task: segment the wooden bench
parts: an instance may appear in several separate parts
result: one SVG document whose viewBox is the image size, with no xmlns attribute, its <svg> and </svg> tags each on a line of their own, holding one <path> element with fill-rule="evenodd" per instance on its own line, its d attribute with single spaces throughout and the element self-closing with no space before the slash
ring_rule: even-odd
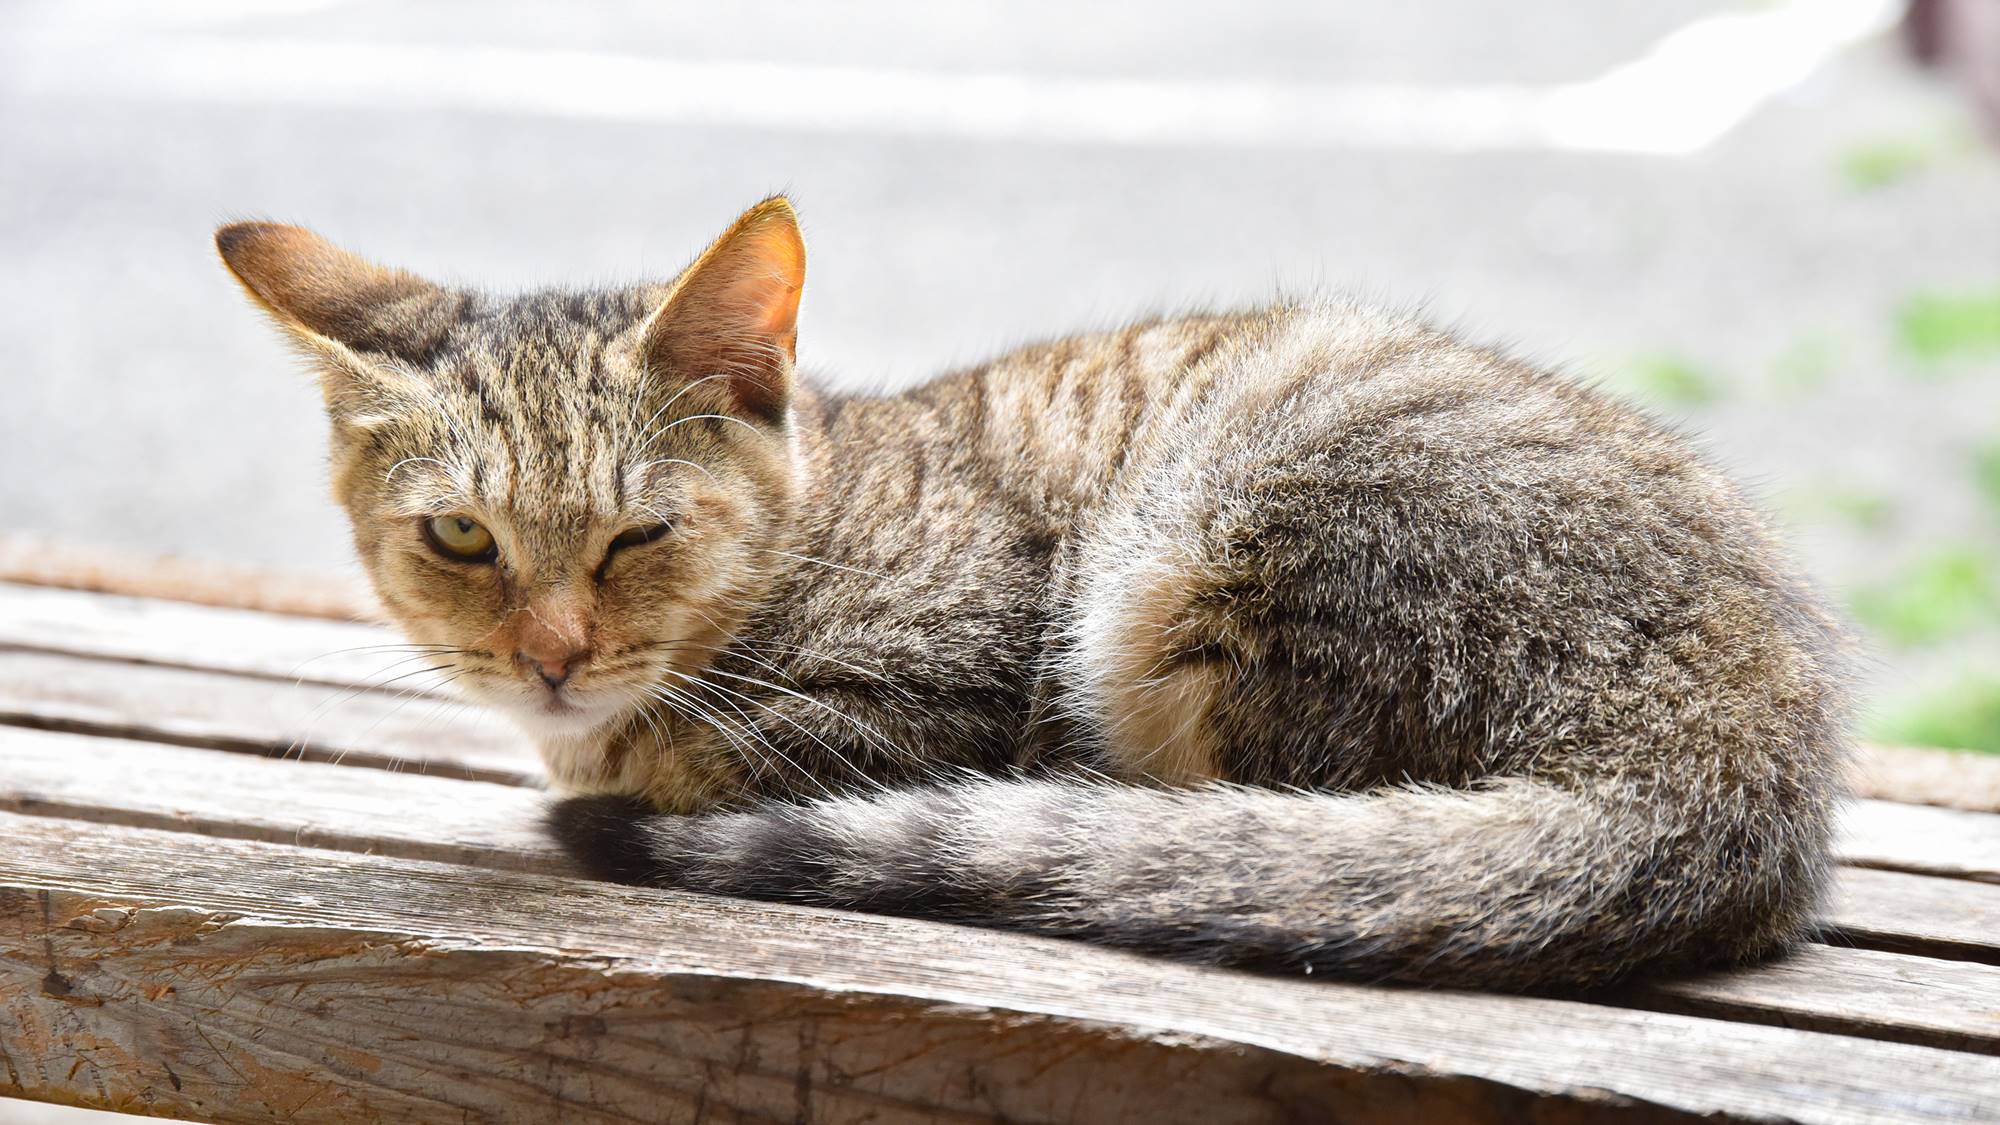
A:
<svg viewBox="0 0 2000 1125">
<path fill-rule="evenodd" d="M 2000 1121 L 2000 814 L 1870 801 L 1852 807 L 1823 938 L 1780 961 L 1751 969 L 1636 985 L 1586 1001 L 1418 991 L 1209 971 L 1073 944 L 921 923 L 612 886 L 577 878 L 538 828 L 537 766 L 526 743 L 496 718 L 393 678 L 413 668 L 370 648 L 395 639 L 371 626 L 0 583 L 0 1095 L 218 1121 L 750 1121 L 1415 1122 L 1717 1119 L 1830 1121 Z"/>
</svg>

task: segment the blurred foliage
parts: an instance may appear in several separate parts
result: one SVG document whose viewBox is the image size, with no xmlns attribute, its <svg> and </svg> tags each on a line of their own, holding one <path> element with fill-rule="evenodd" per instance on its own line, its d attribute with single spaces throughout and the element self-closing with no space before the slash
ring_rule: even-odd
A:
<svg viewBox="0 0 2000 1125">
<path fill-rule="evenodd" d="M 1770 372 L 1770 386 L 1779 393 L 1792 396 L 1806 395 L 1824 388 L 1833 374 L 1839 350 L 1831 339 L 1821 334 L 1798 339 L 1773 361 Z"/>
<path fill-rule="evenodd" d="M 2000 355 L 2000 288 L 1989 290 L 1955 293 L 1928 293 L 1914 295 L 1905 302 L 1898 314 L 1898 334 L 1903 348 L 1917 358 L 1928 363 L 1960 356 Z"/>
<path fill-rule="evenodd" d="M 1869 724 L 1869 736 L 1877 741 L 2000 753 L 2000 675 L 1968 676 L 1944 690 L 1922 698 L 1905 709 L 1884 716 Z"/>
<path fill-rule="evenodd" d="M 1915 138 L 1899 138 L 1868 142 L 1851 148 L 1841 156 L 1840 164 L 1843 175 L 1850 186 L 1864 190 L 1882 188 L 1909 177 L 1935 161 L 1939 154 L 1935 143 Z"/>
<path fill-rule="evenodd" d="M 2000 623 L 2000 577 L 1988 553 L 1974 548 L 1962 546 L 1933 552 L 1896 581 L 1861 591 L 1852 599 L 1855 616 L 1885 640 L 1903 646 L 1929 644 Z"/>
<path fill-rule="evenodd" d="M 1953 120 L 1894 136 L 1881 137 L 1856 143 L 1842 152 L 1838 161 L 1842 176 L 1850 187 L 1864 192 L 1891 186 L 1948 160 L 1978 155 L 1982 150 L 1979 131 L 1966 121 Z"/>
<path fill-rule="evenodd" d="M 1974 481 L 1981 494 L 1996 511 L 2000 513 L 2000 441 L 1994 441 L 1974 452 Z"/>
<path fill-rule="evenodd" d="M 1884 530 L 1893 522 L 1896 514 L 1896 503 L 1887 495 L 1861 488 L 1826 485 L 1788 493 L 1783 497 L 1780 510 L 1786 522 L 1797 527 L 1836 522 L 1862 532 L 1872 533 Z"/>
<path fill-rule="evenodd" d="M 1684 357 L 1671 354 L 1659 354 L 1638 358 L 1619 371 L 1612 379 L 1613 385 L 1650 404 L 1678 407 L 1695 407 L 1710 404 L 1724 396 L 1725 384 L 1709 371 Z"/>
</svg>

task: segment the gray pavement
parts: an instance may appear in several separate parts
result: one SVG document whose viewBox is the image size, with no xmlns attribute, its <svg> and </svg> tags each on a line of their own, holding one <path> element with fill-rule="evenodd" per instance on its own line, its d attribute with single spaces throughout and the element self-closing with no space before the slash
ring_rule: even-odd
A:
<svg viewBox="0 0 2000 1125">
<path fill-rule="evenodd" d="M 1215 98 L 1270 127 L 1301 92 L 1527 90 L 1591 81 L 1699 20 L 1773 8 L 1702 0 L 1633 5 L 1566 3 L 1384 5 L 1124 3 L 693 5 L 327 2 L 203 3 L 0 4 L 0 470 L 0 529 L 314 571 L 349 567 L 343 525 L 325 495 L 321 423 L 312 383 L 236 293 L 207 247 L 216 222 L 251 215 L 303 221 L 371 257 L 499 287 L 667 275 L 744 204 L 775 188 L 792 191 L 807 222 L 812 259 L 800 349 L 807 365 L 835 383 L 896 386 L 1020 341 L 1145 313 L 1329 287 L 1423 308 L 1477 336 L 1596 377 L 1620 378 L 1638 359 L 1668 357 L 1706 377 L 1714 393 L 1659 400 L 1768 497 L 1801 518 L 1801 550 L 1836 590 L 1885 580 L 1947 540 L 1994 551 L 1994 522 L 1963 468 L 1971 449 L 2000 435 L 2000 384 L 1991 361 L 1959 360 L 1926 378 L 1896 346 L 1895 312 L 1914 293 L 2000 285 L 2000 161 L 1967 145 L 1962 111 L 1879 36 L 1833 54 L 1716 140 L 1681 155 L 1636 155 L 1525 144 L 1453 144 L 1445 131 L 1237 143 L 1065 140 L 1059 123 L 995 124 L 964 81 L 1163 83 L 1162 98 Z M 634 66 L 721 66 L 746 84 L 617 106 L 564 104 L 558 75 L 624 75 Z M 1890 506 L 1887 529 L 1812 514 L 1813 497 L 1864 492 Z M 1889 656 L 1892 688 L 1980 654 L 1947 644 Z M 1882 146 L 1916 153 L 1893 181 L 1866 191 L 1843 166 Z M 865 105 L 883 74 L 895 89 L 940 89 L 953 106 Z M 433 71 L 473 64 L 509 70 L 473 98 Z M 789 122 L 748 63 L 768 67 L 771 89 L 826 88 Z M 1119 89 L 1080 92 L 1079 116 L 1116 107 Z M 1787 391 L 1773 370 L 1803 367 L 1812 392 Z"/>
</svg>

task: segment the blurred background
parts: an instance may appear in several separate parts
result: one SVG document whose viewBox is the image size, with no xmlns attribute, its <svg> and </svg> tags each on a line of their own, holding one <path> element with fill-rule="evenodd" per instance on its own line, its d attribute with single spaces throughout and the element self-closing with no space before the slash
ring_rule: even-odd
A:
<svg viewBox="0 0 2000 1125">
<path fill-rule="evenodd" d="M 553 4 L 328 0 L 13 3 L 0 13 L 0 536 L 355 577 L 341 516 L 328 500 L 317 392 L 213 260 L 210 229 L 241 216 L 301 221 L 376 259 L 497 288 L 667 277 L 748 202 L 783 189 L 801 205 L 813 253 L 800 352 L 833 385 L 891 388 L 1030 339 L 1164 312 L 1334 287 L 1405 307 L 1612 388 L 1680 424 L 1758 493 L 1828 590 L 1864 625 L 1874 652 L 1867 733 L 1879 739 L 2000 751 L 2000 164 L 1984 121 L 2000 91 L 2000 0 L 1833 0 L 1356 4 L 1251 0 L 1213 7 L 1173 0 L 1051 0 Z M 7 1102 L 0 1122 L 67 1121 L 76 1112 Z"/>
<path fill-rule="evenodd" d="M 312 381 L 237 293 L 208 244 L 216 223 L 249 216 L 303 222 L 371 258 L 500 289 L 668 276 L 748 202 L 784 189 L 803 211 L 812 252 L 801 345 L 803 363 L 835 386 L 896 387 L 1029 339 L 1170 311 L 1331 287 L 1405 307 L 1613 388 L 1686 427 L 1787 525 L 1808 566 L 1867 629 L 1874 652 L 1869 729 L 1876 738 L 2000 750 L 2000 170 L 1966 42 L 2000 54 L 2000 0 L 1927 4 L 1915 37 L 1897 0 L 1340 3 L 1016 0 L 554 4 L 329 0 L 14 3 L 0 11 L 0 534 L 313 573 L 355 574 L 341 516 L 326 497 L 323 425 Z M 1943 66 L 1919 65 L 1911 38 L 1938 50 Z"/>
</svg>

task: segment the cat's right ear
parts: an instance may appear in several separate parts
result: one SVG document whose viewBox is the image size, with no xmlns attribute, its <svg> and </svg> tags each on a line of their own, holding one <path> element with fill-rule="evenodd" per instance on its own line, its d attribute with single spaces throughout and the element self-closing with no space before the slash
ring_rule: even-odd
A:
<svg viewBox="0 0 2000 1125">
<path fill-rule="evenodd" d="M 642 331 L 641 358 L 651 369 L 684 379 L 724 376 L 733 409 L 752 417 L 778 423 L 785 417 L 793 389 L 798 313 L 805 268 L 805 248 L 795 212 L 787 199 L 776 195 L 750 208 L 678 277 Z"/>
<path fill-rule="evenodd" d="M 434 347 L 449 326 L 456 303 L 449 291 L 404 271 L 377 265 L 339 248 L 302 227 L 262 222 L 242 222 L 219 227 L 214 238 L 221 259 L 251 297 L 290 333 L 318 352 L 322 341 L 338 344 L 342 349 L 413 359 Z"/>
</svg>

